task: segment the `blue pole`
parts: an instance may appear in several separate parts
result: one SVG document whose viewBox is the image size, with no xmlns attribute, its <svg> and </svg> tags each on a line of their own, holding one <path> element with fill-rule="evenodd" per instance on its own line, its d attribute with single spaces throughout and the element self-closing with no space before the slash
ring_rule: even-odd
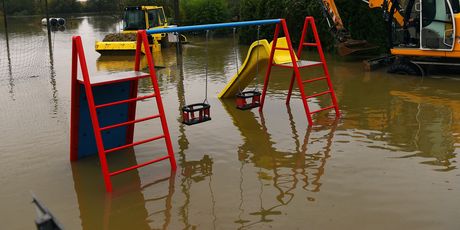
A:
<svg viewBox="0 0 460 230">
<path fill-rule="evenodd" d="M 210 30 L 224 28 L 230 28 L 246 26 L 258 25 L 275 24 L 280 23 L 282 19 L 268 19 L 266 20 L 245 21 L 239 22 L 224 23 L 210 24 L 199 25 L 187 26 L 175 27 L 163 28 L 147 30 L 146 31 L 147 34 L 170 33 L 173 32 L 184 32 L 191 31 L 206 30 Z"/>
</svg>

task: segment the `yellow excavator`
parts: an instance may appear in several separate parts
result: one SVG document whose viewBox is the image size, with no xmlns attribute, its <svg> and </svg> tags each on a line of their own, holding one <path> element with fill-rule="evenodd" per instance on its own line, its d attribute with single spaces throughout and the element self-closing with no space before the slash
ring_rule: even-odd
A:
<svg viewBox="0 0 460 230">
<path fill-rule="evenodd" d="M 457 24 L 460 24 L 460 0 L 363 0 L 371 8 L 382 8 L 384 17 L 389 29 L 389 37 L 392 47 L 390 51 L 393 56 L 394 62 L 389 68 L 387 72 L 415 75 L 424 75 L 431 67 L 436 66 L 451 67 L 460 66 L 460 29 L 457 29 Z M 374 48 L 374 46 L 363 40 L 353 40 L 346 29 L 341 19 L 334 0 L 319 0 L 323 9 L 323 13 L 337 41 L 338 53 L 341 55 L 347 55 Z M 376 62 L 383 61 L 376 59 Z"/>
<path fill-rule="evenodd" d="M 169 25 L 162 6 L 134 6 L 124 8 L 123 23 L 123 28 L 121 33 L 114 33 L 106 35 L 103 41 L 96 41 L 95 47 L 96 51 L 102 54 L 122 54 L 128 52 L 134 52 L 136 48 L 136 34 L 137 30 L 164 28 L 169 26 Z M 164 46 L 167 44 L 168 40 L 167 34 L 154 34 L 149 37 L 149 41 L 152 51 L 160 51 L 162 45 Z M 181 37 L 182 41 L 187 40 L 182 34 Z"/>
</svg>

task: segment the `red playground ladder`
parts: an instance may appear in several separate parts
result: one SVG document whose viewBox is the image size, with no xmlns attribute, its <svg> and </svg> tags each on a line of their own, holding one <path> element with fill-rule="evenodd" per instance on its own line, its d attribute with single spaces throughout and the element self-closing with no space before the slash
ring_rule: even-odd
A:
<svg viewBox="0 0 460 230">
<path fill-rule="evenodd" d="M 154 66 L 153 60 L 145 31 L 138 31 L 137 36 L 137 42 L 134 71 L 131 71 L 90 78 L 88 72 L 85 56 L 80 36 L 74 36 L 72 42 L 72 77 L 71 134 L 71 147 L 70 156 L 72 161 L 77 160 L 80 156 L 82 150 L 92 141 L 96 143 L 95 150 L 97 145 L 97 153 L 99 157 L 106 188 L 107 192 L 112 192 L 112 187 L 111 176 L 113 176 L 157 162 L 169 159 L 172 170 L 176 170 L 176 164 L 172 145 L 163 106 Z M 106 154 L 116 151 L 157 140 L 164 139 L 167 150 L 167 154 L 161 157 L 116 171 L 110 172 L 107 162 Z M 134 127 L 135 123 L 151 120 L 156 118 L 160 119 L 163 134 L 138 141 L 133 142 Z M 87 105 L 79 102 L 86 99 L 90 117 L 86 123 L 91 123 L 94 137 L 82 144 L 78 139 L 84 139 L 78 133 L 82 115 L 78 111 L 80 107 Z M 155 98 L 158 109 L 158 113 L 147 117 L 135 119 L 136 103 L 147 98 Z M 109 123 L 104 120 L 102 116 L 114 115 L 113 112 L 101 112 L 105 109 L 112 109 L 118 106 L 120 108 L 128 108 L 125 120 Z M 148 76 L 151 80 L 154 92 L 148 95 L 142 96 L 137 96 L 138 79 L 147 78 Z M 127 90 L 121 91 L 126 93 L 127 97 L 122 99 L 116 98 L 119 93 L 108 95 L 107 87 L 115 86 L 120 88 L 120 84 L 125 84 L 129 83 Z M 140 72 L 140 66 L 141 44 L 143 47 L 148 63 L 149 73 Z M 114 137 L 106 137 L 117 130 L 115 129 L 123 129 L 122 141 L 110 144 Z M 78 77 L 78 62 L 80 62 L 81 73 L 82 78 Z M 100 97 L 110 98 L 101 103 Z M 119 113 L 115 115 L 119 117 Z"/>
<path fill-rule="evenodd" d="M 297 55 L 294 52 L 285 20 L 283 18 L 280 23 L 276 25 L 274 39 L 272 44 L 268 67 L 265 78 L 261 101 L 260 111 L 262 110 L 264 103 L 270 75 L 272 66 L 276 66 L 280 67 L 293 69 L 289 90 L 285 104 L 289 104 L 294 83 L 297 82 L 308 121 L 310 126 L 313 125 L 312 115 L 319 112 L 331 109 L 335 110 L 336 117 L 340 117 L 340 113 L 336 97 L 330 78 L 326 62 L 316 27 L 313 17 L 309 16 L 304 19 L 305 20 Z M 329 106 L 313 111 L 310 110 L 307 99 L 321 96 L 326 94 L 330 95 L 332 104 Z M 305 68 L 312 67 L 315 66 L 322 66 L 323 68 L 324 76 L 306 80 L 302 80 L 299 68 Z M 318 93 L 310 95 L 306 95 L 304 87 L 305 84 L 323 80 L 327 80 L 328 90 Z M 297 57 L 301 57 L 302 50 L 306 46 L 316 47 L 319 54 L 320 60 L 319 62 L 306 60 L 297 60 Z M 273 61 L 275 50 L 287 50 L 289 51 L 292 62 L 281 64 L 275 64 Z M 277 41 L 279 37 L 280 27 L 281 25 L 287 42 L 287 47 L 277 47 Z M 310 24 L 313 33 L 315 42 L 305 42 L 307 31 Z"/>
</svg>

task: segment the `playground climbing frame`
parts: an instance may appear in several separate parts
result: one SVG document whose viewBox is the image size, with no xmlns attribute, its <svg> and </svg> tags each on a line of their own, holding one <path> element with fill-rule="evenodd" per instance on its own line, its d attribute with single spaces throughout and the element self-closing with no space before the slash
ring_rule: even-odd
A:
<svg viewBox="0 0 460 230">
<path fill-rule="evenodd" d="M 124 72 L 99 76 L 95 76 L 90 79 L 87 67 L 86 60 L 80 36 L 74 36 L 72 40 L 71 109 L 70 160 L 75 161 L 86 156 L 98 154 L 107 193 L 113 191 L 111 177 L 119 174 L 161 161 L 169 159 L 172 170 L 177 168 L 160 92 L 154 67 L 154 63 L 145 31 L 138 31 L 134 71 Z M 131 147 L 161 139 L 164 139 L 167 150 L 167 154 L 161 157 L 116 171 L 110 172 L 107 161 L 107 154 Z M 161 120 L 161 127 L 164 134 L 137 141 L 133 140 L 135 124 L 141 122 L 157 118 Z M 136 119 L 136 102 L 154 97 L 158 108 L 158 113 L 147 117 Z M 142 78 L 151 78 L 154 93 L 144 96 L 137 96 L 138 80 Z M 140 58 L 142 45 L 147 58 L 149 73 L 140 72 Z M 78 61 L 80 65 L 82 77 L 78 78 Z"/>
</svg>

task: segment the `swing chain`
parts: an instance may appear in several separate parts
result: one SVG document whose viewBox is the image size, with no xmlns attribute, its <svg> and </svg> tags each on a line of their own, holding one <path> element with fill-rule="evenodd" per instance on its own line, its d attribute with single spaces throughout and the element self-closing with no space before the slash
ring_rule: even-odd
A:
<svg viewBox="0 0 460 230">
<path fill-rule="evenodd" d="M 208 86 L 208 69 L 209 55 L 208 51 L 209 35 L 209 30 L 206 30 L 206 39 L 205 52 L 206 56 L 205 73 L 205 98 L 203 102 L 204 103 L 208 104 L 207 96 Z"/>
<path fill-rule="evenodd" d="M 239 68 L 238 61 L 239 63 L 238 56 L 238 50 L 237 52 L 238 47 L 238 43 L 236 37 L 236 27 L 234 27 L 233 30 L 233 49 L 235 57 L 236 69 L 236 74 L 238 79 L 239 75 L 238 77 L 239 73 Z M 242 91 L 238 86 L 238 89 L 239 93 L 242 93 Z"/>
<path fill-rule="evenodd" d="M 236 27 L 234 27 L 233 30 L 233 37 L 234 47 L 233 45 L 234 49 L 235 59 L 236 66 L 237 76 L 239 73 L 238 68 L 239 70 L 238 61 L 238 56 L 237 47 L 238 43 L 237 45 L 236 34 Z"/>
<path fill-rule="evenodd" d="M 259 24 L 257 27 L 257 58 L 256 70 L 255 83 L 255 89 L 254 91 L 258 92 L 258 83 L 257 81 L 259 77 L 259 61 L 260 41 L 260 30 L 261 26 Z"/>
</svg>

